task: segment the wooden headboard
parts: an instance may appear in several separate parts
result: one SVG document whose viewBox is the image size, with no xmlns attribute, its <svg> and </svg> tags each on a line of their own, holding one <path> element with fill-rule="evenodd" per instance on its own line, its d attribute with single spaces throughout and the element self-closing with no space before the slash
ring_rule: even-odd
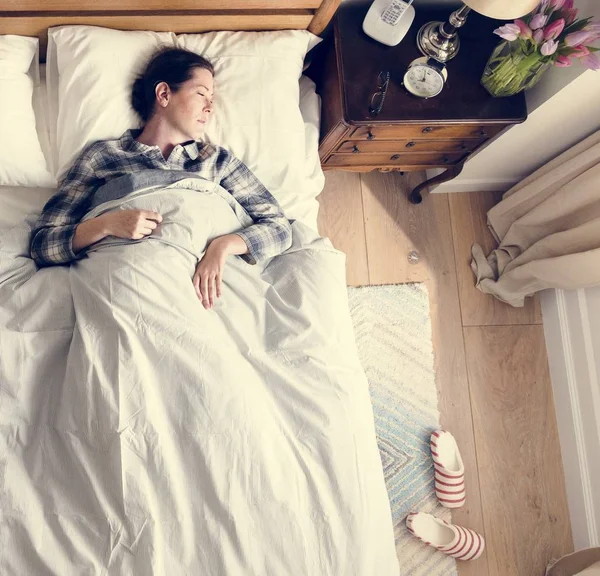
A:
<svg viewBox="0 0 600 576">
<path fill-rule="evenodd" d="M 124 30 L 170 31 L 176 33 L 194 33 L 221 30 L 261 30 L 306 29 L 319 36 L 334 14 L 341 0 L 88 0 L 85 4 L 79 0 L 0 0 L 0 34 L 12 34 L 26 36 L 38 36 L 40 40 L 40 61 L 45 61 L 48 28 L 63 25 L 91 25 Z"/>
</svg>

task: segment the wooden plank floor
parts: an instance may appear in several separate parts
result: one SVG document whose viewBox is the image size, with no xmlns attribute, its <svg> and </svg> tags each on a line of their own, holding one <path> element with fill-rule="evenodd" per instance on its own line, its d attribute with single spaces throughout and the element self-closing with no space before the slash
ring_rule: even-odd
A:
<svg viewBox="0 0 600 576">
<path fill-rule="evenodd" d="M 442 426 L 452 431 L 457 439 L 466 468 L 467 504 L 453 513 L 453 522 L 481 532 L 486 537 L 487 549 L 478 561 L 459 564 L 459 576 L 542 576 L 549 561 L 573 550 L 556 422 L 538 299 L 534 297 L 523 309 L 514 309 L 475 289 L 469 263 L 470 246 L 477 241 L 487 250 L 493 249 L 493 238 L 485 226 L 487 210 L 501 198 L 496 193 L 431 194 L 417 207 L 407 201 L 407 191 L 423 179 L 424 174 L 326 172 L 326 187 L 320 197 L 319 231 L 347 254 L 347 279 L 349 285 L 426 282 L 430 297 L 435 364 Z"/>
</svg>

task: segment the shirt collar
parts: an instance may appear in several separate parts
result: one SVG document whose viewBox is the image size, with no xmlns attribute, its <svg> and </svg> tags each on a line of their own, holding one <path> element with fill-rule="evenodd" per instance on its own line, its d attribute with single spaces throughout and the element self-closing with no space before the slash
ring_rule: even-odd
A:
<svg viewBox="0 0 600 576">
<path fill-rule="evenodd" d="M 120 141 L 121 147 L 125 150 L 129 150 L 148 151 L 157 148 L 157 146 L 151 146 L 138 142 L 135 138 L 142 133 L 143 129 L 140 128 L 136 129 L 132 129 L 128 130 L 121 136 Z M 203 142 L 191 140 L 181 144 L 183 148 L 186 152 L 190 159 L 195 160 L 199 157 L 199 147 L 203 146 Z"/>
</svg>

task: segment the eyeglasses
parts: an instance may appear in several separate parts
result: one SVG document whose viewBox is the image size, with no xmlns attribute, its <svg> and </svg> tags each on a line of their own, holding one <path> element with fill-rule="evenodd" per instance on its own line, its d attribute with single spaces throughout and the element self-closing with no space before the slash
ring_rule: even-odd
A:
<svg viewBox="0 0 600 576">
<path fill-rule="evenodd" d="M 377 91 L 373 93 L 370 100 L 369 111 L 370 115 L 378 115 L 381 111 L 389 84 L 390 76 L 390 71 L 381 71 L 378 76 L 377 81 Z"/>
</svg>

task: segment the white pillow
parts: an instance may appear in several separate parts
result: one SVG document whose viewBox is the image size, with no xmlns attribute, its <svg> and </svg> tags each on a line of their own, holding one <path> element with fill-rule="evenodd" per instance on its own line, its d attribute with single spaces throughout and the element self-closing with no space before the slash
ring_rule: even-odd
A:
<svg viewBox="0 0 600 576">
<path fill-rule="evenodd" d="M 34 83 L 39 81 L 38 52 L 38 38 L 23 37 L 12 35 L 0 36 L 0 186 L 52 187 L 55 182 L 47 167 L 38 136 L 32 100 Z"/>
<path fill-rule="evenodd" d="M 51 142 L 52 138 L 49 131 L 50 123 L 50 119 L 48 115 L 48 95 L 45 74 L 46 64 L 39 64 L 39 84 L 34 87 L 33 94 L 33 107 L 36 120 L 36 127 L 41 148 L 48 168 L 51 174 L 54 174 L 53 163 L 53 151 L 51 147 Z"/>
<path fill-rule="evenodd" d="M 305 127 L 305 157 L 307 192 L 305 200 L 295 206 L 296 217 L 318 232 L 318 216 L 319 204 L 316 198 L 323 190 L 325 183 L 325 176 L 322 168 L 318 150 L 319 146 L 321 111 L 321 98 L 316 92 L 316 84 L 308 77 L 303 75 L 300 80 L 300 107 Z M 312 191 L 307 188 L 312 187 Z"/>
<path fill-rule="evenodd" d="M 290 218 L 294 218 L 293 207 L 298 201 L 306 199 L 307 191 L 302 187 L 306 178 L 304 125 L 299 106 L 299 80 L 305 55 L 321 39 L 307 31 L 247 32 L 215 32 L 203 34 L 174 36 L 170 33 L 120 31 L 86 26 L 65 26 L 49 29 L 48 66 L 48 86 L 52 103 L 52 89 L 57 93 L 58 102 L 57 139 L 57 177 L 62 177 L 85 146 L 93 141 L 118 138 L 129 128 L 138 128 L 141 124 L 130 103 L 131 85 L 160 44 L 172 45 L 190 49 L 207 57 L 215 65 L 215 113 L 207 125 L 206 140 L 229 149 L 246 164 L 278 199 Z M 58 71 L 58 85 L 52 75 L 54 70 Z M 310 194 L 314 199 L 314 186 L 309 186 Z"/>
<path fill-rule="evenodd" d="M 56 175 L 60 181 L 84 148 L 94 141 L 119 138 L 126 129 L 139 127 L 140 123 L 130 105 L 131 87 L 136 76 L 143 68 L 145 63 L 158 47 L 164 45 L 175 46 L 175 35 L 168 32 L 122 31 L 90 26 L 64 26 L 49 29 L 49 38 L 47 76 L 49 92 L 58 89 L 58 103 L 56 135 L 56 150 L 57 154 Z M 56 67 L 58 74 L 58 84 L 49 76 Z"/>
</svg>

